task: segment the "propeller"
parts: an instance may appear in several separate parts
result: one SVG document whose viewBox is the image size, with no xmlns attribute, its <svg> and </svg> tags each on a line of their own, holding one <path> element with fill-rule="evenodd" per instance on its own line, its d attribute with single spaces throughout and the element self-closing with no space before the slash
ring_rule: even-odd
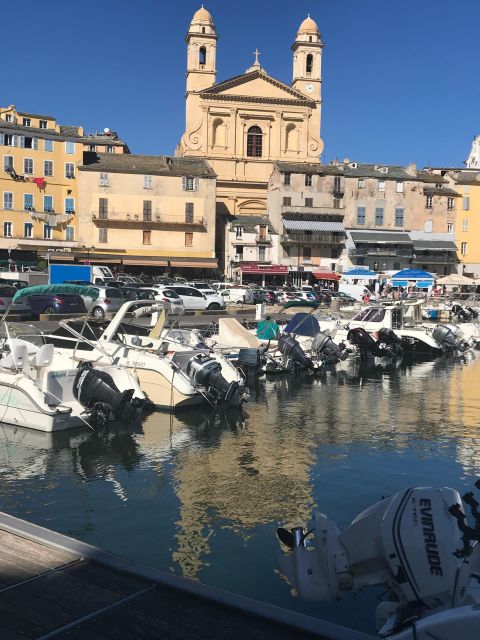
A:
<svg viewBox="0 0 480 640">
<path fill-rule="evenodd" d="M 286 546 L 292 549 L 293 549 L 294 545 L 294 537 L 292 533 L 286 529 L 281 527 L 279 527 L 276 532 L 278 539 Z"/>
</svg>

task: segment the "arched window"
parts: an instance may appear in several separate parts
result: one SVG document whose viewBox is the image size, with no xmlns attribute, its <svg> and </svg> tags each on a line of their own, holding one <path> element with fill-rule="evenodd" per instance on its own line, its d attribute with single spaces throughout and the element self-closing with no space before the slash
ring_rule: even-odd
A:
<svg viewBox="0 0 480 640">
<path fill-rule="evenodd" d="M 252 157 L 262 157 L 262 130 L 257 126 L 253 126 L 248 129 L 247 136 L 247 156 Z"/>
<path fill-rule="evenodd" d="M 306 72 L 307 74 L 311 74 L 313 69 L 313 56 L 312 54 L 308 54 L 306 58 Z"/>
<path fill-rule="evenodd" d="M 205 46 L 201 46 L 199 50 L 199 64 L 203 66 L 204 65 L 206 64 L 206 48 Z"/>
</svg>

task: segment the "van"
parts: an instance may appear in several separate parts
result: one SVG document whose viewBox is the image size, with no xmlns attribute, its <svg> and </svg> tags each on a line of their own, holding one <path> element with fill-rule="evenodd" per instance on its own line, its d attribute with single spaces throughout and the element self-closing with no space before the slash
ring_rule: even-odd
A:
<svg viewBox="0 0 480 640">
<path fill-rule="evenodd" d="M 230 285 L 232 286 L 222 289 L 217 289 L 219 295 L 224 299 L 226 303 L 234 304 L 239 303 L 243 303 L 245 300 L 245 295 L 248 287 L 244 285 Z"/>
<path fill-rule="evenodd" d="M 92 281 L 95 282 L 97 278 L 103 281 L 114 280 L 114 276 L 111 270 L 108 266 L 102 265 L 93 265 L 92 268 Z"/>
<path fill-rule="evenodd" d="M 360 284 L 345 284 L 341 282 L 339 284 L 338 291 L 346 294 L 350 296 L 360 303 L 363 299 L 363 295 L 368 294 L 371 298 L 372 292 L 367 289 L 364 285 Z"/>
</svg>

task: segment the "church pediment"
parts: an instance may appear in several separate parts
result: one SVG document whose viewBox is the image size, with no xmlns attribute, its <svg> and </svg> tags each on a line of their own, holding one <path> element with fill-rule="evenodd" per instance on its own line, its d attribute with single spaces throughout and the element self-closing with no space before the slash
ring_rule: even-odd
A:
<svg viewBox="0 0 480 640">
<path fill-rule="evenodd" d="M 285 84 L 271 77 L 262 70 L 256 70 L 251 72 L 243 74 L 222 82 L 200 92 L 201 98 L 213 98 L 236 99 L 257 100 L 260 102 L 264 100 L 289 103 L 296 102 L 303 105 L 308 104 L 312 102 L 308 97 Z"/>
</svg>

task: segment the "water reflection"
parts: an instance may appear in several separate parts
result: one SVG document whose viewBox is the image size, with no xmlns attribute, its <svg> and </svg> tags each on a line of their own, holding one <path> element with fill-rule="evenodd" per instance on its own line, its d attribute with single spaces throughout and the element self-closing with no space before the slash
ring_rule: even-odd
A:
<svg viewBox="0 0 480 640">
<path fill-rule="evenodd" d="M 480 447 L 477 443 L 479 409 L 480 361 L 440 360 L 396 363 L 367 369 L 355 367 L 329 371 L 322 377 L 262 379 L 252 389 L 252 399 L 243 412 L 225 413 L 202 409 L 176 415 L 150 414 L 139 428 L 118 427 L 100 435 L 86 431 L 47 434 L 6 426 L 0 427 L 0 498 L 4 510 L 147 563 L 294 608 L 336 619 L 336 608 L 305 609 L 303 604 L 290 599 L 287 587 L 274 576 L 276 545 L 272 534 L 278 523 L 288 526 L 306 522 L 314 505 L 318 505 L 342 526 L 379 496 L 415 484 L 449 484 L 459 488 L 471 484 L 470 476 L 480 474 Z M 251 580 L 252 562 L 258 575 L 254 585 Z"/>
</svg>

